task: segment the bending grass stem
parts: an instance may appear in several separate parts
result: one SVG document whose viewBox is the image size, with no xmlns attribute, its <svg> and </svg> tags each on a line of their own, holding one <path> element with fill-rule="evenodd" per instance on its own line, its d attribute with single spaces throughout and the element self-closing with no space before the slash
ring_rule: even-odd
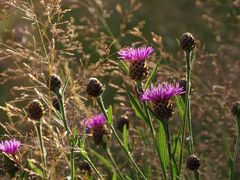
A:
<svg viewBox="0 0 240 180">
<path fill-rule="evenodd" d="M 46 152 L 44 146 L 42 132 L 42 124 L 41 119 L 39 123 L 38 121 L 37 124 L 35 126 L 36 131 L 39 141 L 40 145 L 41 155 L 42 162 L 44 166 L 43 173 L 43 179 L 46 179 L 47 177 L 47 171 L 46 173 L 47 167 L 46 156 Z"/>
<path fill-rule="evenodd" d="M 120 179 L 124 180 L 125 179 L 118 167 L 114 159 L 110 150 L 108 146 L 106 147 L 108 148 L 106 148 L 108 156 L 112 163 L 114 168 L 118 175 L 119 175 Z"/>
<path fill-rule="evenodd" d="M 119 137 L 113 126 L 113 125 L 108 123 L 109 128 L 110 128 L 113 133 L 113 134 L 117 140 L 121 147 L 124 151 L 126 155 L 127 155 L 129 159 L 132 163 L 138 172 L 142 177 L 143 179 L 147 180 L 147 179 L 138 166 L 132 157 L 132 155 L 130 153 L 125 147 L 123 143 Z M 97 97 L 97 102 L 106 119 L 108 119 L 108 116 L 105 108 L 104 105 L 101 95 L 98 99 Z"/>
</svg>

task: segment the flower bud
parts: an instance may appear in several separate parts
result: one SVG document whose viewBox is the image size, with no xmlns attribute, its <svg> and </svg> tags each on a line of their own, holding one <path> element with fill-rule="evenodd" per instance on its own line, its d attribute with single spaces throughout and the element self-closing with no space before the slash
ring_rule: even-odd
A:
<svg viewBox="0 0 240 180">
<path fill-rule="evenodd" d="M 52 91 L 56 94 L 58 94 L 60 90 L 60 89 L 62 86 L 62 82 L 59 76 L 55 74 L 51 74 L 53 75 L 50 75 L 49 79 L 48 77 L 47 86 L 49 87 L 50 91 Z"/>
<path fill-rule="evenodd" d="M 129 123 L 129 119 L 125 116 L 120 117 L 117 121 L 117 129 L 122 132 L 123 132 L 124 125 L 126 125 L 127 129 L 129 128 L 130 124 Z"/>
<path fill-rule="evenodd" d="M 195 40 L 192 34 L 188 32 L 186 33 L 184 33 L 180 39 L 180 46 L 183 50 L 188 51 L 192 51 L 196 44 Z"/>
<path fill-rule="evenodd" d="M 198 157 L 194 155 L 191 155 L 187 158 L 186 163 L 186 168 L 189 170 L 193 170 L 191 171 L 197 170 L 200 166 L 200 164 L 201 166 L 200 161 Z"/>
<path fill-rule="evenodd" d="M 42 103 L 38 100 L 34 99 L 36 100 L 34 100 L 28 104 L 28 106 L 26 108 L 27 114 L 28 112 L 28 117 L 34 120 L 40 120 L 43 115 L 44 111 L 43 112 L 43 107 Z"/>
<path fill-rule="evenodd" d="M 232 106 L 232 107 L 231 111 L 233 115 L 240 118 L 240 102 L 238 101 L 239 102 L 235 102 Z"/>
<path fill-rule="evenodd" d="M 94 78 L 90 78 L 88 83 L 87 86 L 87 92 L 89 96 L 94 97 L 99 97 L 103 92 L 103 86 L 102 84 L 98 79 Z"/>
</svg>

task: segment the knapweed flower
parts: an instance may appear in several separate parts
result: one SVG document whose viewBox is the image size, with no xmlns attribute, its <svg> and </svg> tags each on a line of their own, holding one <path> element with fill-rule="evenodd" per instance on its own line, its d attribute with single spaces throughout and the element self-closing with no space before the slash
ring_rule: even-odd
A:
<svg viewBox="0 0 240 180">
<path fill-rule="evenodd" d="M 148 46 L 149 47 L 139 47 L 137 48 L 129 47 L 121 49 L 118 53 L 120 59 L 127 61 L 131 63 L 129 70 L 129 75 L 131 79 L 136 80 L 141 80 L 145 78 L 147 76 L 148 72 L 148 68 L 145 63 L 145 60 L 152 54 L 154 50 L 152 47 Z"/>
<path fill-rule="evenodd" d="M 84 121 L 84 125 L 90 133 L 92 133 L 95 144 L 98 145 L 102 143 L 103 141 L 103 137 L 105 134 L 108 138 L 110 134 L 110 132 L 107 126 L 106 125 L 106 120 L 103 114 L 98 114 L 93 117 Z"/>
<path fill-rule="evenodd" d="M 59 76 L 55 74 L 51 74 L 47 81 L 47 85 L 49 88 L 51 92 L 52 90 L 55 94 L 59 94 L 59 92 L 62 86 L 62 82 Z"/>
<path fill-rule="evenodd" d="M 179 84 L 174 85 L 167 83 L 164 83 L 160 84 L 156 87 L 151 86 L 151 87 L 144 92 L 143 93 L 140 97 L 140 100 L 143 101 L 152 101 L 153 103 L 154 112 L 156 113 L 161 120 L 166 120 L 172 117 L 173 113 L 173 105 L 171 101 L 171 98 L 174 96 L 184 93 L 183 88 L 179 86 Z"/>
<path fill-rule="evenodd" d="M 15 154 L 18 150 L 21 144 L 20 141 L 14 139 L 12 140 L 6 140 L 1 142 L 0 145 L 0 150 L 5 153 L 8 154 Z"/>
</svg>

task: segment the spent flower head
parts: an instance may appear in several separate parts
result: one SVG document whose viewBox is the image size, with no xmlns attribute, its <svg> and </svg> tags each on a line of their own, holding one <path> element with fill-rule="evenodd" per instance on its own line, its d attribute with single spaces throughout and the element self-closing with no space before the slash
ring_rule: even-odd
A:
<svg viewBox="0 0 240 180">
<path fill-rule="evenodd" d="M 11 140 L 6 140 L 1 142 L 0 145 L 0 150 L 5 153 L 8 154 L 15 154 L 18 150 L 21 144 L 20 141 L 13 139 Z"/>
<path fill-rule="evenodd" d="M 153 52 L 154 50 L 152 47 L 148 46 L 144 47 L 137 47 L 139 48 L 129 47 L 121 49 L 118 53 L 119 57 L 119 58 L 130 62 L 138 62 L 146 60 Z"/>
<path fill-rule="evenodd" d="M 183 88 L 179 86 L 179 84 L 178 83 L 174 85 L 172 84 L 167 83 L 164 83 L 160 84 L 156 87 L 151 86 L 151 87 L 146 90 L 140 97 L 141 101 L 163 101 L 168 100 L 172 97 L 176 95 L 180 95 L 180 94 L 184 93 Z"/>
</svg>

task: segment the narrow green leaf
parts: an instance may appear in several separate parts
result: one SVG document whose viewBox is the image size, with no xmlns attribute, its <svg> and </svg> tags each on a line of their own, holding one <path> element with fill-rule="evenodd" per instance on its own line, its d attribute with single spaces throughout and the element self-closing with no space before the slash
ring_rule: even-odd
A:
<svg viewBox="0 0 240 180">
<path fill-rule="evenodd" d="M 98 161 L 101 162 L 105 168 L 109 170 L 110 171 L 112 171 L 114 169 L 111 163 L 112 162 L 110 162 L 103 156 L 94 150 L 93 149 L 89 149 L 90 153 L 91 154 L 100 160 Z"/>
<path fill-rule="evenodd" d="M 34 165 L 35 160 L 33 159 L 27 159 L 28 165 L 33 172 L 37 175 L 41 177 L 43 177 L 43 173 L 39 168 Z"/>
<path fill-rule="evenodd" d="M 168 156 L 167 143 L 166 145 L 167 141 L 166 143 L 166 137 L 165 133 L 164 128 L 161 122 L 159 122 L 159 127 L 157 137 L 157 143 L 159 144 L 157 144 L 160 151 L 160 154 L 163 164 L 164 167 L 166 170 L 168 162 L 169 161 Z"/>
<path fill-rule="evenodd" d="M 112 180 L 117 180 L 117 176 L 116 172 L 114 172 L 112 178 Z"/>
<path fill-rule="evenodd" d="M 147 117 L 146 117 L 144 112 L 143 111 L 140 103 L 139 100 L 134 97 L 133 96 L 129 91 L 128 93 L 129 97 L 131 105 L 132 105 L 132 109 L 133 108 L 136 115 L 137 116 L 147 122 L 146 119 L 147 121 Z"/>
<path fill-rule="evenodd" d="M 148 77 L 146 82 L 144 86 L 144 89 L 147 89 L 150 85 L 155 76 L 157 72 L 157 69 L 160 64 L 160 60 L 161 59 L 157 60 L 157 62 L 154 68 L 149 77 Z"/>
<path fill-rule="evenodd" d="M 69 80 L 69 77 L 67 77 L 66 82 L 65 80 L 62 90 L 62 92 L 60 93 L 64 94 Z"/>
<path fill-rule="evenodd" d="M 120 60 L 120 64 L 125 73 L 128 73 L 129 71 L 129 69 L 126 63 L 122 60 Z"/>
<path fill-rule="evenodd" d="M 108 123 L 111 124 L 113 123 L 112 112 L 112 106 L 110 105 L 108 109 Z"/>
<path fill-rule="evenodd" d="M 123 142 L 126 149 L 129 150 L 128 147 L 128 130 L 126 125 L 124 125 L 123 130 Z"/>
<path fill-rule="evenodd" d="M 183 120 L 184 116 L 185 108 L 185 104 L 181 96 L 176 96 L 175 98 L 178 110 L 181 120 Z"/>
</svg>

